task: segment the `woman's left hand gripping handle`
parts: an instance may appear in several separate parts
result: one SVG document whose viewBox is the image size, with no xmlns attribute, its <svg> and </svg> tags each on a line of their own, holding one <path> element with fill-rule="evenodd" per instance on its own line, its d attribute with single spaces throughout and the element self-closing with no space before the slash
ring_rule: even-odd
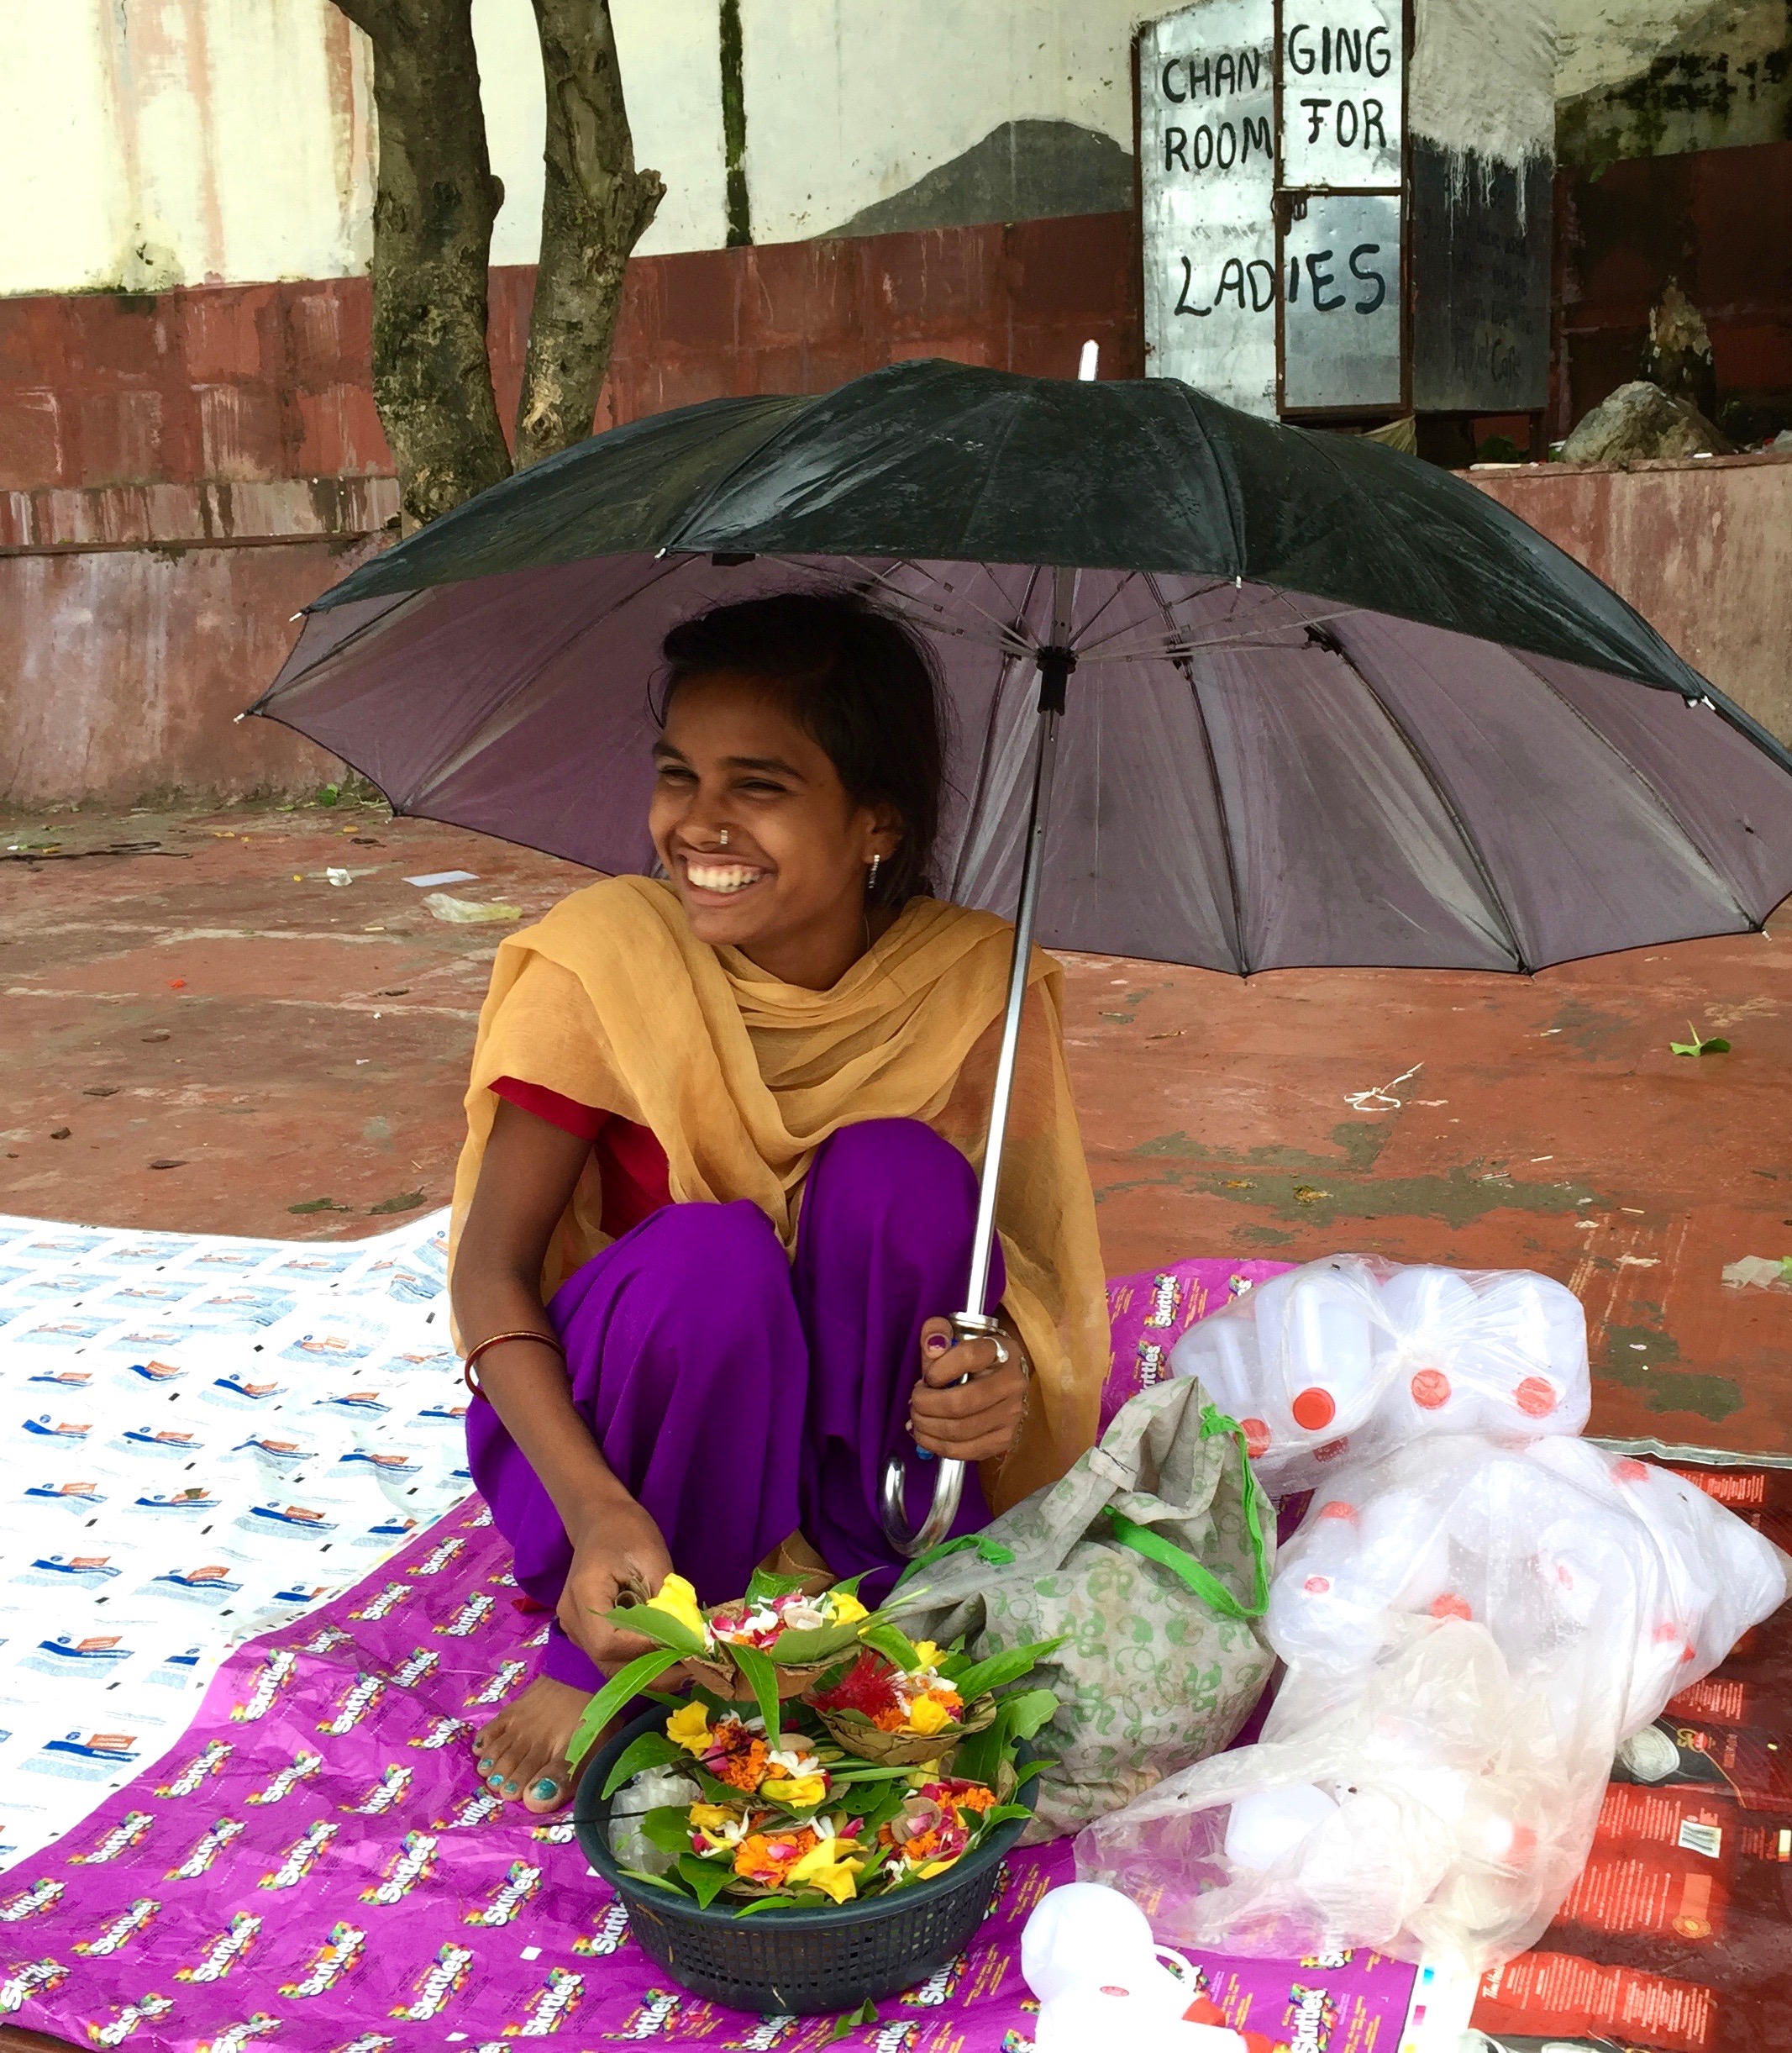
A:
<svg viewBox="0 0 1792 2053">
<path fill-rule="evenodd" d="M 927 1321 L 922 1330 L 922 1377 L 911 1398 L 909 1425 L 918 1445 L 938 1456 L 972 1462 L 1005 1457 L 1015 1444 L 1024 1412 L 1026 1372 L 1018 1340 L 1005 1331 L 1001 1342 L 985 1336 L 959 1340 L 949 1319 L 936 1318 Z"/>
</svg>

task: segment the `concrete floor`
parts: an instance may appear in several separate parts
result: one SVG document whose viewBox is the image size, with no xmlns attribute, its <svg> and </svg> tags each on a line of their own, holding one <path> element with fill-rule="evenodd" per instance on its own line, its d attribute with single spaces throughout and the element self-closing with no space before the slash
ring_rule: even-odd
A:
<svg viewBox="0 0 1792 2053">
<path fill-rule="evenodd" d="M 1792 907 L 1769 932 L 1597 960 L 1526 979 L 1463 973 L 1280 971 L 1246 982 L 1200 971 L 1088 956 L 1069 958 L 1069 1045 L 1111 1272 L 1200 1252 L 1304 1258 L 1346 1248 L 1464 1266 L 1534 1266 L 1569 1282 L 1586 1302 L 1594 1344 L 1596 1431 L 1792 1454 L 1792 1293 L 1722 1285 L 1726 1261 L 1792 1251 Z M 586 873 L 471 834 L 388 817 L 382 805 L 195 812 L 33 815 L 4 823 L 0 855 L 60 844 L 56 858 L 0 861 L 0 1068 L 7 1093 L 0 1209 L 62 1219 L 313 1238 L 360 1235 L 449 1195 L 468 1052 L 498 928 L 439 924 L 405 876 L 458 868 L 479 873 L 455 894 L 542 912 Z M 1732 1053 L 1689 1060 L 1669 1052 L 1689 1024 L 1732 1040 Z M 1354 1111 L 1347 1099 L 1417 1066 L 1395 1109 Z M 141 854 L 63 858 L 124 843 L 155 845 Z"/>
</svg>

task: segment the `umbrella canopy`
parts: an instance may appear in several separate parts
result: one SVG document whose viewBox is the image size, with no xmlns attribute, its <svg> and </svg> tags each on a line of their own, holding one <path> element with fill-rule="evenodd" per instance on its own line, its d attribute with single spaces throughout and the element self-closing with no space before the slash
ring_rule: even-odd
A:
<svg viewBox="0 0 1792 2053">
<path fill-rule="evenodd" d="M 1039 895 L 1038 934 L 1048 943 L 1237 971 L 1334 964 L 1521 970 L 1605 950 L 1758 926 L 1792 887 L 1792 755 L 1685 665 L 1617 596 L 1511 513 L 1446 472 L 1367 441 L 1266 424 L 1169 380 L 1076 383 L 917 361 L 890 367 L 823 397 L 718 400 L 613 429 L 485 492 L 359 571 L 317 603 L 280 677 L 252 709 L 293 726 L 368 775 L 402 810 L 481 829 L 610 871 L 649 867 L 649 685 L 665 629 L 703 606 L 815 582 L 853 582 L 929 629 L 943 665 L 954 734 L 938 888 L 957 901 L 1012 911 L 1031 799 L 1036 650 L 1054 639 L 1053 565 L 1077 567 L 1068 640 L 1076 653 Z"/>
</svg>

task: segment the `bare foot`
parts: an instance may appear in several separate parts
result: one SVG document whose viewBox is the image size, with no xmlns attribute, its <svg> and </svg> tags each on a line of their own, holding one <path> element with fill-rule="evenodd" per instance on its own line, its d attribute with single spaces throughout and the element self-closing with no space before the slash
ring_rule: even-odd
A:
<svg viewBox="0 0 1792 2053">
<path fill-rule="evenodd" d="M 520 1802 L 531 1812 L 547 1813 L 563 1809 L 573 1797 L 586 1762 L 608 1738 L 615 1725 L 601 1735 L 575 1766 L 569 1767 L 566 1750 L 592 1692 L 541 1676 L 474 1735 L 474 1756 L 481 1781 L 494 1794 Z"/>
</svg>

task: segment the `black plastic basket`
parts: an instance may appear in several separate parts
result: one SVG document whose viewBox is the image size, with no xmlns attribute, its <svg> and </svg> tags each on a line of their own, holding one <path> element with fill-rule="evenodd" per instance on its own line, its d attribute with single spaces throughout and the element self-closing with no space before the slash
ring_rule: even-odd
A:
<svg viewBox="0 0 1792 2053">
<path fill-rule="evenodd" d="M 991 1830 L 975 1850 L 940 1877 L 862 1903 L 798 1910 L 771 1909 L 738 1919 L 737 1904 L 721 1899 L 709 1908 L 635 1880 L 620 1871 L 608 1843 L 610 1803 L 597 1793 L 627 1745 L 663 1724 L 665 1711 L 654 1709 L 633 1722 L 596 1756 L 582 1777 L 575 1815 L 578 1840 L 593 1868 L 612 1883 L 627 1907 L 630 1929 L 645 1952 L 684 1987 L 718 2003 L 761 2014 L 798 2015 L 849 2010 L 915 1985 L 949 1963 L 963 1950 L 991 1908 L 1001 1861 L 1025 1829 L 1026 1820 L 1012 1819 Z M 1037 1802 L 1038 1780 L 1030 1778 L 1014 1799 L 1032 1808 Z M 1017 1762 L 1030 1758 L 1030 1748 L 1017 1745 Z"/>
</svg>

